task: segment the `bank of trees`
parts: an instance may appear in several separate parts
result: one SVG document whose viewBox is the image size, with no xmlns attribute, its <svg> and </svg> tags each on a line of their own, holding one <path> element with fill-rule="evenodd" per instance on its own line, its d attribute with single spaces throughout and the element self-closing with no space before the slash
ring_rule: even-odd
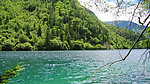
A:
<svg viewBox="0 0 150 84">
<path fill-rule="evenodd" d="M 125 31 L 127 32 L 122 32 L 119 34 L 117 34 L 120 29 L 121 28 L 117 28 L 110 25 L 105 24 L 97 19 L 97 18 L 91 11 L 86 9 L 79 4 L 77 0 L 1 0 L 0 5 L 0 50 L 68 50 L 73 49 L 71 50 L 98 49 L 105 49 L 126 48 L 130 48 L 130 47 L 133 42 L 137 37 L 137 34 L 128 30 Z M 140 43 L 135 47 L 138 48 L 145 48 L 142 43 Z M 120 39 L 116 40 L 116 34 Z"/>
</svg>

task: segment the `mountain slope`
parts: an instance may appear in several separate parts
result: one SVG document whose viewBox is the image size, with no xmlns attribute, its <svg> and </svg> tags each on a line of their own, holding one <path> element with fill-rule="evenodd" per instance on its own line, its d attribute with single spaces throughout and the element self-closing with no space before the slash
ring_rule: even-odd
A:
<svg viewBox="0 0 150 84">
<path fill-rule="evenodd" d="M 80 5 L 78 1 L 76 0 L 12 0 L 2 0 L 0 3 L 0 50 L 68 50 L 73 49 L 71 50 L 86 49 L 104 49 L 125 48 L 129 48 L 137 36 L 135 33 L 127 31 L 130 35 L 131 37 L 121 36 L 118 33 L 117 35 L 118 29 L 112 26 L 110 26 L 98 20 L 98 18 L 91 12 L 87 9 Z M 115 40 L 117 39 L 113 36 L 117 36 L 121 39 Z M 134 38 L 130 38 L 133 36 L 134 36 Z M 124 32 L 121 34 L 125 34 Z"/>
<path fill-rule="evenodd" d="M 132 21 L 131 26 L 126 27 L 128 26 L 126 25 L 129 25 L 130 21 L 108 21 L 110 22 L 106 22 L 104 23 L 110 24 L 114 26 L 121 27 L 122 28 L 126 28 L 127 27 L 127 29 L 131 30 L 137 33 L 141 33 L 139 32 L 144 28 L 146 27 L 144 26 L 139 26 L 138 28 L 138 24 L 137 24 L 133 22 Z"/>
</svg>

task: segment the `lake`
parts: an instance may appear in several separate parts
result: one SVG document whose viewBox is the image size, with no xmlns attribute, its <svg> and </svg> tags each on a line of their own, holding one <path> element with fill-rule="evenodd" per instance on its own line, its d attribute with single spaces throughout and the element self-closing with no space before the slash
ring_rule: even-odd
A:
<svg viewBox="0 0 150 84">
<path fill-rule="evenodd" d="M 4 71 L 16 66 L 17 63 L 21 62 L 25 65 L 23 69 L 24 70 L 20 72 L 20 75 L 15 78 L 12 78 L 11 81 L 15 84 L 89 84 L 87 83 L 96 84 L 150 84 L 150 62 L 146 61 L 144 64 L 142 63 L 145 57 L 145 54 L 144 56 L 139 64 L 137 65 L 138 61 L 145 50 L 146 49 L 134 49 L 126 60 L 127 61 L 120 62 L 113 65 L 108 69 L 108 66 L 104 67 L 89 80 L 90 76 L 94 71 L 95 73 L 96 69 L 108 62 L 112 62 L 113 61 L 121 58 L 119 52 L 120 51 L 121 55 L 124 56 L 128 52 L 127 48 L 126 50 L 110 50 L 82 51 L 18 51 L 0 51 L 0 73 L 3 73 Z"/>
</svg>

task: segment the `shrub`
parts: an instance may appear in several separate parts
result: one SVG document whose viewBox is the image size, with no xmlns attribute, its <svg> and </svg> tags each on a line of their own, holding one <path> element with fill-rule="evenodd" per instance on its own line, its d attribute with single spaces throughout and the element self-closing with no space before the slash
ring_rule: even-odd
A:
<svg viewBox="0 0 150 84">
<path fill-rule="evenodd" d="M 62 46 L 62 50 L 69 50 L 70 48 L 70 47 L 67 41 L 64 41 L 61 46 Z"/>
<path fill-rule="evenodd" d="M 50 40 L 50 49 L 53 50 L 61 50 L 62 48 L 62 44 L 64 43 L 60 40 L 54 39 L 52 40 Z"/>
<path fill-rule="evenodd" d="M 101 44 L 97 44 L 95 47 L 95 49 L 99 49 L 98 50 L 102 49 L 103 46 Z"/>
<path fill-rule="evenodd" d="M 5 42 L 6 38 L 7 37 L 3 37 L 1 34 L 0 37 L 0 44 L 1 46 L 4 40 Z"/>
<path fill-rule="evenodd" d="M 12 51 L 14 46 L 15 45 L 11 42 L 12 41 L 8 39 L 7 41 L 6 39 L 2 45 L 2 50 L 5 51 Z"/>
<path fill-rule="evenodd" d="M 91 41 L 92 44 L 96 44 L 100 43 L 100 40 L 96 37 L 94 38 L 92 38 Z"/>
<path fill-rule="evenodd" d="M 29 38 L 23 34 L 21 34 L 20 36 L 19 34 L 19 39 L 20 43 L 24 43 L 29 41 Z"/>
<path fill-rule="evenodd" d="M 45 43 L 44 39 L 41 38 L 40 37 L 35 45 L 38 50 L 44 50 Z"/>
<path fill-rule="evenodd" d="M 32 46 L 29 42 L 25 42 L 27 43 L 24 43 L 24 50 L 27 51 L 32 50 Z"/>
<path fill-rule="evenodd" d="M 84 49 L 86 50 L 90 50 L 94 48 L 94 46 L 93 46 L 89 43 L 84 43 Z"/>
<path fill-rule="evenodd" d="M 20 51 L 25 51 L 32 50 L 32 45 L 28 42 L 24 43 L 20 43 L 16 45 L 15 50 Z"/>
<path fill-rule="evenodd" d="M 0 52 L 2 50 L 2 46 L 0 44 Z"/>
<path fill-rule="evenodd" d="M 15 46 L 15 50 L 19 51 L 23 51 L 24 50 L 24 46 L 23 43 L 20 43 Z"/>
<path fill-rule="evenodd" d="M 75 41 L 71 41 L 71 49 L 74 50 L 83 50 L 84 48 L 84 42 L 77 40 Z"/>
</svg>

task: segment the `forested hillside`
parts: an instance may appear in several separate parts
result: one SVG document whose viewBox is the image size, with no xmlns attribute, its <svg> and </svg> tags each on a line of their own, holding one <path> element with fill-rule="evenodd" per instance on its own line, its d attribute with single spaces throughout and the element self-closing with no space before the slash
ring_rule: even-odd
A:
<svg viewBox="0 0 150 84">
<path fill-rule="evenodd" d="M 129 30 L 125 30 L 125 32 L 120 32 L 122 33 L 117 34 L 120 30 L 122 28 L 117 28 L 110 25 L 108 25 L 98 20 L 96 16 L 89 10 L 83 7 L 79 4 L 77 0 L 1 0 L 0 3 L 0 50 L 71 50 L 96 49 L 107 49 L 126 48 L 130 48 L 133 42 L 137 37 L 137 35 Z M 143 46 L 141 41 L 136 47 L 139 48 L 144 48 L 147 46 Z M 115 39 L 117 35 L 118 39 Z"/>
</svg>

